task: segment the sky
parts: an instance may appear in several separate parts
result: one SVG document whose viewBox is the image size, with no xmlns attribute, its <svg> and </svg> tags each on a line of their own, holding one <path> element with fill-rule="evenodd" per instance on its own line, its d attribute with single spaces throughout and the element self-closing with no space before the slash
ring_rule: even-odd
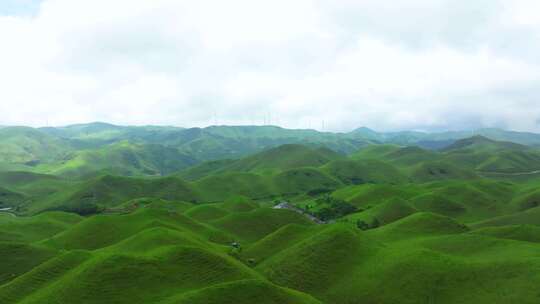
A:
<svg viewBox="0 0 540 304">
<path fill-rule="evenodd" d="M 365 126 L 382 131 L 405 130 L 456 130 L 492 127 L 540 133 L 540 1 L 536 0 L 324 0 L 91 0 L 0 0 L 0 125 L 52 126 L 98 121 L 127 125 L 171 125 L 187 127 L 214 125 L 254 125 L 269 124 L 292 128 L 311 128 L 328 131 L 346 131 Z"/>
</svg>

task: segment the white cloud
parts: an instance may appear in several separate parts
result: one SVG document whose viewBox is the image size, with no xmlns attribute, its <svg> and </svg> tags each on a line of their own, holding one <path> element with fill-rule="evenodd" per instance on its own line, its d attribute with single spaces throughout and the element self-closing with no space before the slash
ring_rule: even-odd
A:
<svg viewBox="0 0 540 304">
<path fill-rule="evenodd" d="M 427 128 L 452 129 L 493 126 L 539 131 L 540 103 L 540 62 L 536 54 L 540 53 L 540 22 L 534 10 L 539 5 L 533 0 L 505 1 L 478 1 L 420 0 L 391 2 L 339 0 L 259 1 L 237 0 L 226 1 L 124 0 L 44 0 L 35 16 L 0 16 L 0 124 L 55 125 L 100 120 L 123 124 L 169 124 L 191 126 L 218 123 L 241 124 L 261 123 L 264 119 L 290 127 L 320 127 L 323 119 L 327 129 L 346 130 L 362 125 L 383 129 Z"/>
</svg>

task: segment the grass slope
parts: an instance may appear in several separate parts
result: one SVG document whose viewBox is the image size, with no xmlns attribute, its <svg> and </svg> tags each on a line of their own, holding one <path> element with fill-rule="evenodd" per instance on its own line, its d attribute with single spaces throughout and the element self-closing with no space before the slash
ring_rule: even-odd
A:
<svg viewBox="0 0 540 304">
<path fill-rule="evenodd" d="M 288 224 L 292 223 L 306 225 L 313 225 L 310 221 L 303 216 L 294 212 L 287 210 L 280 210 L 268 208 L 260 208 L 253 211 L 231 214 L 211 222 L 212 226 L 222 231 L 224 231 L 235 237 L 237 240 L 245 242 L 254 242 Z"/>
<path fill-rule="evenodd" d="M 185 168 L 195 164 L 197 160 L 190 156 L 182 153 L 176 149 L 155 144 L 150 144 L 142 145 L 132 144 L 126 141 L 122 141 L 114 144 L 102 147 L 98 149 L 79 151 L 68 160 L 64 161 L 58 165 L 53 164 L 47 172 L 52 174 L 71 177 L 77 177 L 95 175 L 99 172 L 104 173 L 127 176 L 140 175 L 165 175 Z"/>
</svg>

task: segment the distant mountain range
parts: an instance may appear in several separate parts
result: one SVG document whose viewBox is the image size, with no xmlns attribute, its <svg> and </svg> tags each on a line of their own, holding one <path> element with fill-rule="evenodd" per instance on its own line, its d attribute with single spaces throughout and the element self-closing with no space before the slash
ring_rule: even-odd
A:
<svg viewBox="0 0 540 304">
<path fill-rule="evenodd" d="M 100 122 L 59 127 L 32 128 L 28 127 L 0 127 L 0 171 L 29 171 L 75 177 L 84 177 L 103 173 L 128 176 L 147 175 L 166 175 L 206 161 L 230 159 L 237 159 L 275 147 L 287 144 L 299 144 L 315 147 L 325 147 L 344 155 L 349 155 L 367 146 L 381 144 L 393 144 L 401 146 L 416 146 L 431 150 L 441 150 L 453 145 L 456 141 L 476 135 L 481 135 L 492 140 L 503 141 L 529 146 L 540 146 L 540 134 L 507 131 L 498 129 L 484 129 L 473 131 L 426 133 L 414 131 L 392 132 L 379 132 L 363 127 L 347 133 L 320 132 L 315 130 L 299 129 L 287 129 L 275 126 L 214 126 L 203 128 L 185 128 L 165 126 L 119 126 Z"/>
<path fill-rule="evenodd" d="M 442 148 L 449 145 L 455 141 L 477 135 L 483 136 L 493 140 L 513 142 L 525 145 L 536 146 L 540 146 L 540 134 L 525 132 L 519 132 L 493 128 L 489 128 L 466 131 L 457 131 L 435 132 L 431 133 L 414 131 L 386 132 L 377 132 L 368 128 L 363 127 L 355 130 L 349 133 L 362 138 L 387 143 L 392 143 L 404 145 L 415 145 L 422 146 L 426 148 Z"/>
</svg>

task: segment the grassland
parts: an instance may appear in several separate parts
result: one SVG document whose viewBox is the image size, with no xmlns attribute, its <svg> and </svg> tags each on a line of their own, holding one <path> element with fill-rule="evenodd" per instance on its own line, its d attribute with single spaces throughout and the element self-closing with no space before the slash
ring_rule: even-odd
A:
<svg viewBox="0 0 540 304">
<path fill-rule="evenodd" d="M 395 217 L 381 218 L 381 227 L 364 231 L 348 220 L 326 225 L 316 225 L 295 212 L 261 207 L 245 198 L 239 197 L 222 203 L 202 204 L 180 204 L 181 208 L 171 209 L 169 205 L 175 203 L 147 199 L 130 213 L 99 215 L 84 218 L 67 213 L 46 213 L 27 218 L 1 216 L 4 240 L 7 230 L 20 236 L 1 243 L 3 275 L 0 284 L 0 300 L 4 303 L 98 303 L 103 302 L 126 303 L 137 301 L 148 303 L 251 303 L 254 299 L 267 303 L 351 303 L 366 302 L 389 303 L 513 303 L 535 303 L 538 299 L 540 242 L 536 236 L 540 224 L 489 225 L 485 223 L 466 225 L 453 218 L 429 212 L 419 212 L 405 206 L 405 202 L 394 201 L 363 212 L 378 215 L 401 208 L 406 210 Z M 239 242 L 240 250 L 231 246 L 231 242 Z"/>
<path fill-rule="evenodd" d="M 538 152 L 535 148 L 476 136 L 458 141 L 439 151 L 392 144 L 372 145 L 351 153 L 335 152 L 318 144 L 269 146 L 250 156 L 206 162 L 190 158 L 186 150 L 214 146 L 206 152 L 224 148 L 222 138 L 239 140 L 253 148 L 253 135 L 246 128 L 214 128 L 185 132 L 175 128 L 154 129 L 150 127 L 135 129 L 96 124 L 40 131 L 61 139 L 47 157 L 50 163 L 11 165 L 0 171 L 0 254 L 0 303 L 240 303 L 326 303 L 345 304 L 370 303 L 540 303 L 540 176 L 535 174 Z M 155 137 L 172 142 L 179 141 L 178 134 L 192 139 L 187 146 L 171 148 L 146 142 Z M 268 142 L 279 143 L 285 131 L 267 128 L 260 130 Z M 314 132 L 299 131 L 303 139 L 318 137 Z M 340 142 L 335 135 L 326 134 L 327 144 Z M 47 166 L 60 170 L 50 174 L 39 173 Z M 310 216 L 324 216 L 325 225 Z M 20 135 L 33 130 L 8 130 Z M 286 200 L 288 208 L 273 208 Z M 380 136 L 360 129 L 367 136 Z M 186 160 L 195 166 L 185 168 Z M 110 159 L 119 166 L 110 166 Z"/>
</svg>

